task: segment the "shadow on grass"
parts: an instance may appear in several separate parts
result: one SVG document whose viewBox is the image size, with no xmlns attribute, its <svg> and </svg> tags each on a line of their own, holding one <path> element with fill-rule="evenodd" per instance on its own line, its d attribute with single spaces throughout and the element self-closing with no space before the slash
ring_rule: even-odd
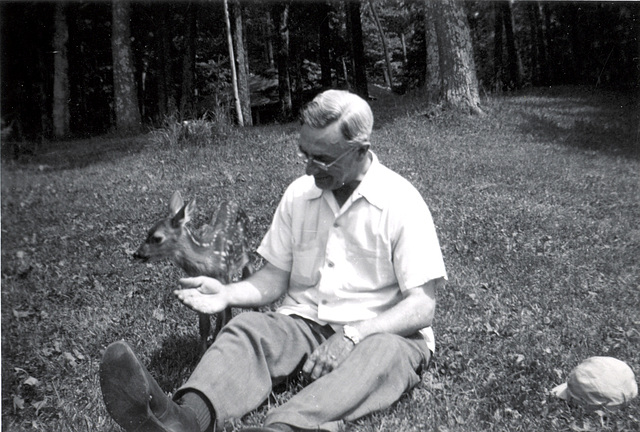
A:
<svg viewBox="0 0 640 432">
<path fill-rule="evenodd" d="M 578 149 L 600 152 L 604 154 L 617 155 L 635 159 L 640 158 L 640 110 L 639 99 L 636 91 L 595 91 L 583 88 L 560 88 L 552 92 L 534 88 L 526 93 L 505 98 L 505 104 L 511 108 L 511 112 L 519 115 L 524 121 L 519 123 L 518 130 L 523 133 L 553 144 L 559 144 Z"/>
<path fill-rule="evenodd" d="M 174 390 L 181 386 L 194 369 L 201 358 L 199 348 L 199 339 L 194 336 L 186 336 L 173 333 L 168 335 L 163 341 L 162 348 L 153 353 L 150 359 L 148 369 L 157 380 L 161 388 L 166 391 Z"/>
<path fill-rule="evenodd" d="M 98 137 L 87 139 L 68 141 L 51 142 L 36 145 L 32 143 L 3 143 L 2 159 L 23 166 L 34 166 L 49 170 L 69 170 L 86 167 L 94 164 L 106 162 L 116 162 L 123 157 L 138 153 L 142 150 L 147 142 L 145 134 L 131 137 Z"/>
</svg>

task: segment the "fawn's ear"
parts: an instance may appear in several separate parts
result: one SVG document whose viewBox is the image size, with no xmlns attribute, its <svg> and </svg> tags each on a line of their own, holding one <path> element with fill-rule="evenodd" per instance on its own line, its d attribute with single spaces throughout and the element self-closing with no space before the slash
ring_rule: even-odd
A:
<svg viewBox="0 0 640 432">
<path fill-rule="evenodd" d="M 180 208 L 176 214 L 172 217 L 171 223 L 174 228 L 178 228 L 184 225 L 191 220 L 195 212 L 196 203 L 194 199 L 187 204 Z"/>
<path fill-rule="evenodd" d="M 191 220 L 195 213 L 196 205 L 196 200 L 195 198 L 189 202 L 184 208 L 185 212 L 185 222 L 187 222 Z"/>
<path fill-rule="evenodd" d="M 180 192 L 177 189 L 172 195 L 170 200 L 169 207 L 170 212 L 171 216 L 175 216 L 182 208 L 184 204 L 184 202 Z"/>
</svg>

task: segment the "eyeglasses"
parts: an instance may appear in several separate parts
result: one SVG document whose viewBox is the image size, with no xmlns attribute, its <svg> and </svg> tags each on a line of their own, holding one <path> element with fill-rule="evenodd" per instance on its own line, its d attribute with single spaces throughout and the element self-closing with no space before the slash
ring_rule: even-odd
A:
<svg viewBox="0 0 640 432">
<path fill-rule="evenodd" d="M 308 154 L 299 147 L 297 152 L 298 156 L 304 160 L 306 164 L 312 163 L 316 166 L 323 171 L 327 171 L 335 164 L 344 157 L 350 153 L 355 150 L 359 150 L 361 148 L 356 146 L 351 146 L 350 148 L 340 155 L 330 163 L 326 163 L 318 160 L 315 157 Z"/>
</svg>

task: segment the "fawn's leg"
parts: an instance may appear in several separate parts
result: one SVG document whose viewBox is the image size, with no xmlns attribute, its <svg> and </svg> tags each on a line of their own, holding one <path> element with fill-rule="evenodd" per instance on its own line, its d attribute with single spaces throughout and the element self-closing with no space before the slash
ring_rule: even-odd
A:
<svg viewBox="0 0 640 432">
<path fill-rule="evenodd" d="M 231 320 L 232 316 L 232 308 L 228 308 L 223 311 L 217 314 L 216 319 L 216 323 L 213 335 L 214 341 L 223 327 Z"/>
<path fill-rule="evenodd" d="M 213 337 L 214 341 L 217 337 L 217 336 L 221 330 L 233 317 L 232 310 L 231 308 L 228 308 L 216 315 L 216 322 Z M 254 271 L 253 267 L 249 262 L 242 270 L 242 279 L 245 279 L 251 275 Z M 230 276 L 227 280 L 231 280 Z M 206 346 L 205 349 L 206 352 Z"/>
<path fill-rule="evenodd" d="M 211 332 L 211 325 L 210 316 L 207 314 L 202 314 L 202 312 L 199 316 L 199 324 L 200 346 L 200 353 L 203 354 L 205 353 L 208 347 L 207 341 L 209 336 Z"/>
<path fill-rule="evenodd" d="M 254 269 L 252 265 L 249 262 L 242 270 L 242 279 L 245 279 L 252 275 L 254 273 Z"/>
</svg>

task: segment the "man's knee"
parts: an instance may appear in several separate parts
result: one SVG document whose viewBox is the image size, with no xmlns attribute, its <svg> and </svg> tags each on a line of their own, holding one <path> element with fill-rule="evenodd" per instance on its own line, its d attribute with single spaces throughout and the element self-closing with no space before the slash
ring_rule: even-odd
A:
<svg viewBox="0 0 640 432">
<path fill-rule="evenodd" d="M 355 348 L 363 358 L 373 359 L 377 362 L 385 362 L 391 365 L 398 365 L 406 362 L 412 369 L 417 370 L 423 367 L 428 358 L 425 352 L 423 352 L 415 341 L 398 335 L 387 333 L 378 333 L 370 336 L 361 341 Z"/>
<path fill-rule="evenodd" d="M 363 348 L 372 349 L 376 351 L 383 350 L 391 350 L 395 351 L 400 348 L 404 338 L 400 336 L 394 334 L 388 333 L 378 333 L 370 336 L 364 339 L 358 344 L 357 348 Z"/>
<path fill-rule="evenodd" d="M 251 331 L 255 329 L 264 329 L 270 319 L 266 313 L 264 313 L 253 311 L 248 311 L 236 315 L 223 329 L 223 331 L 243 331 L 241 332 Z"/>
</svg>

